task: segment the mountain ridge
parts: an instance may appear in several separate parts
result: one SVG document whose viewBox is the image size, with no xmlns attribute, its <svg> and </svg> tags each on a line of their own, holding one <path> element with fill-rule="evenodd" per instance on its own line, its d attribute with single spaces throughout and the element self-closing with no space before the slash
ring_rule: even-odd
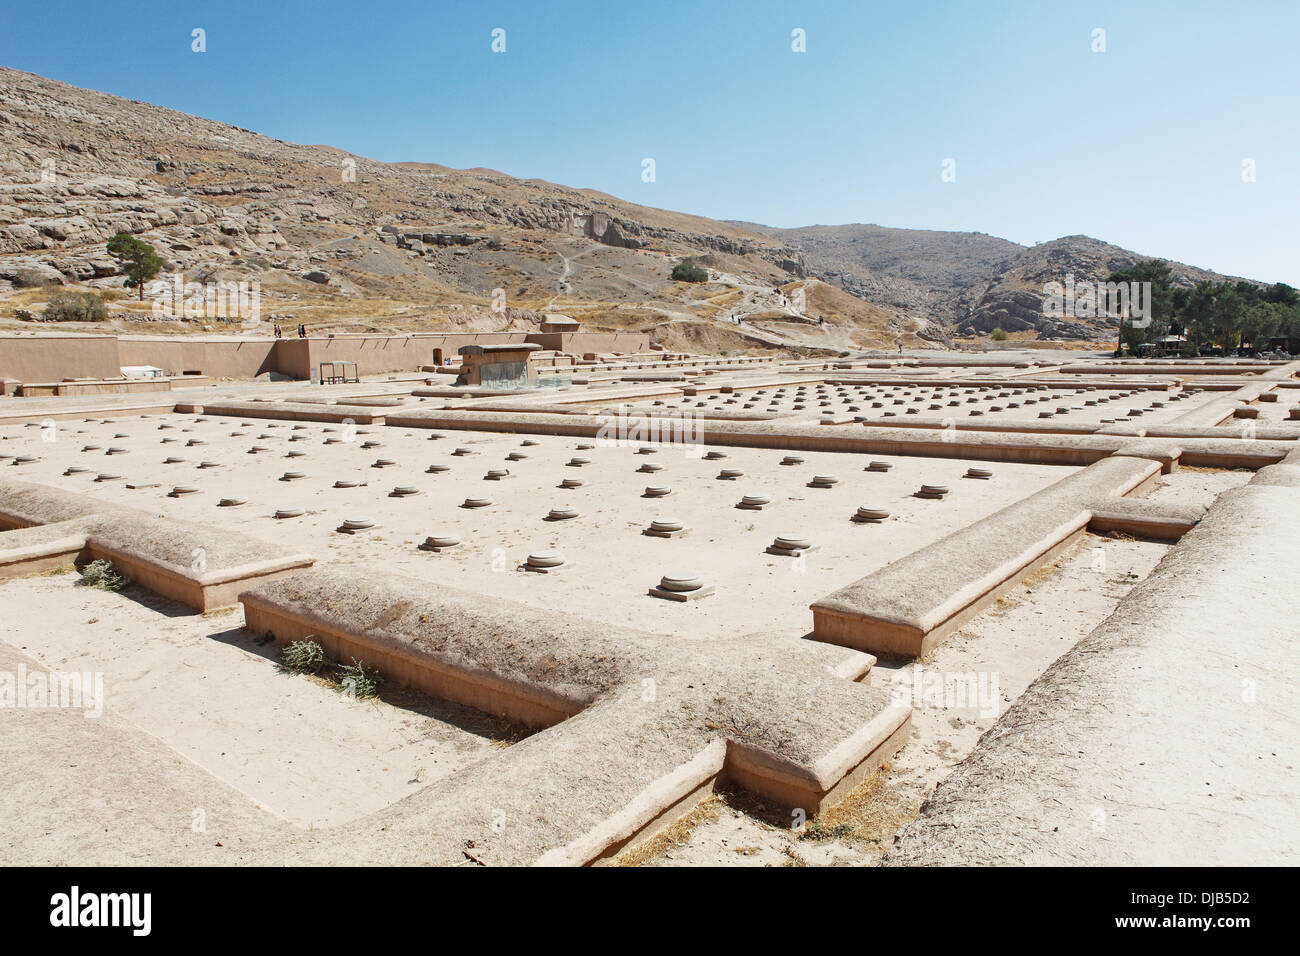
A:
<svg viewBox="0 0 1300 956">
<path fill-rule="evenodd" d="M 1097 279 L 1145 257 L 1089 237 L 1066 237 L 1029 247 L 982 233 L 908 229 L 866 224 L 772 227 L 645 206 L 596 190 L 516 177 L 485 167 L 464 170 L 420 161 L 380 162 L 326 145 L 298 145 L 228 124 L 0 67 L 0 309 L 31 304 L 33 279 L 119 290 L 122 282 L 102 245 L 116 231 L 135 233 L 155 244 L 170 268 L 197 279 L 257 277 L 273 315 L 324 329 L 401 329 L 470 322 L 479 327 L 546 311 L 567 311 L 594 328 L 647 330 L 669 345 L 832 351 L 985 335 L 996 327 L 1031 338 L 1109 340 L 1106 320 L 1054 321 L 1042 315 L 1042 283 L 1065 275 Z M 687 257 L 709 267 L 712 280 L 697 287 L 668 279 L 672 264 Z M 1218 274 L 1171 262 L 1177 282 L 1226 279 Z M 489 303 L 503 294 L 513 318 L 494 317 Z"/>
</svg>

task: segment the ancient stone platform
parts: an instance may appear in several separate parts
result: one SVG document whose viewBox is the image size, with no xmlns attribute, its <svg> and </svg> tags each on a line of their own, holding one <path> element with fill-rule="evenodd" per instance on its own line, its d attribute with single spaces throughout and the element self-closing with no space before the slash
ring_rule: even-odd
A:
<svg viewBox="0 0 1300 956">
<path fill-rule="evenodd" d="M 245 630 L 282 644 L 313 637 L 335 658 L 365 660 L 395 686 L 517 723 L 530 734 L 370 815 L 360 824 L 432 864 L 595 864 L 628 853 L 722 787 L 810 816 L 833 808 L 908 744 L 913 708 L 872 679 L 877 658 L 922 659 L 1092 534 L 1161 542 L 1169 557 L 1098 627 L 1029 689 L 899 841 L 895 863 L 983 861 L 990 854 L 951 822 L 974 813 L 1016 860 L 1142 862 L 1160 857 L 1131 850 L 1142 827 L 1173 833 L 1179 807 L 1208 833 L 1228 817 L 1167 780 L 1215 776 L 1206 754 L 1228 739 L 1237 771 L 1262 756 L 1267 722 L 1229 702 L 1220 676 L 1205 669 L 1235 619 L 1261 623 L 1257 649 L 1232 646 L 1245 678 L 1261 684 L 1287 625 L 1285 574 L 1298 557 L 1284 529 L 1294 510 L 1300 428 L 1289 420 L 1300 364 L 1137 366 L 1096 363 L 950 366 L 887 361 L 693 369 L 683 380 L 642 375 L 575 388 L 496 396 L 396 384 L 379 390 L 216 395 L 159 409 L 103 399 L 93 407 L 6 404 L 0 415 L 0 579 L 12 580 L 105 558 L 134 585 L 202 613 L 238 605 Z M 1208 505 L 1147 496 L 1186 470 L 1254 470 L 1254 480 Z M 274 851 L 302 861 L 321 858 L 330 835 L 266 823 Z M 1145 712 L 1131 682 L 1135 666 L 1177 682 L 1180 692 Z M 1018 783 L 1037 808 L 1005 813 L 1006 783 L 1029 756 L 1043 772 Z M 1119 836 L 1089 857 L 1083 829 L 1097 807 Z M 1271 752 L 1260 771 L 1282 791 L 1286 758 Z M 1294 708 L 1275 700 L 1272 720 L 1295 723 Z M 1126 810 L 1134 795 L 1171 816 Z M 1280 839 L 1264 826 L 1243 847 Z M 1265 801 L 1274 817 L 1290 804 Z"/>
</svg>

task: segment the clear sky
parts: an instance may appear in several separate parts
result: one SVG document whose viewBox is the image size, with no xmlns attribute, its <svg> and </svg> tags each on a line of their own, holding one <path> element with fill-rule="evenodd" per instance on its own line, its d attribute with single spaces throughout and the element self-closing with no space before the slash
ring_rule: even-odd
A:
<svg viewBox="0 0 1300 956">
<path fill-rule="evenodd" d="M 1029 244 L 1079 232 L 1192 265 L 1300 286 L 1300 131 L 1296 119 L 1300 2 L 1252 0 L 866 2 L 740 0 L 552 2 L 328 0 L 119 3 L 0 0 L 0 63 L 70 83 L 170 107 L 296 142 L 327 144 L 374 158 L 488 168 L 606 192 L 647 205 L 781 226 L 857 222 L 891 226 L 984 232 Z M 191 51 L 193 29 L 206 31 L 206 53 Z M 491 51 L 493 29 L 505 29 L 506 52 Z M 655 159 L 655 182 L 641 180 L 644 158 Z M 796 28 L 805 31 L 806 53 L 791 50 Z M 945 159 L 955 160 L 955 182 L 941 178 Z M 1093 52 L 1096 29 L 1104 30 L 1105 52 Z M 1253 161 L 1255 182 L 1242 181 L 1247 160 Z"/>
</svg>

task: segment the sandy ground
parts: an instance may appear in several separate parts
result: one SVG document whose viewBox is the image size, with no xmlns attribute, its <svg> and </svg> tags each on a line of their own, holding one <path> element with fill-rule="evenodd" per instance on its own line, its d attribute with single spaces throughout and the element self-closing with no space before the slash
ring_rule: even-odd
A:
<svg viewBox="0 0 1300 956">
<path fill-rule="evenodd" d="M 880 663 L 871 673 L 871 682 L 906 695 L 913 705 L 913 736 L 882 778 L 870 781 L 814 825 L 794 830 L 796 822 L 751 807 L 744 798 L 714 800 L 635 862 L 662 865 L 873 865 L 890 845 L 895 831 L 915 816 L 926 796 L 956 763 L 966 756 L 1016 697 L 1056 659 L 1100 622 L 1133 586 L 1153 568 L 1168 548 L 1157 543 L 1087 537 L 1048 572 L 983 614 L 920 662 L 905 664 Z M 1094 571 L 1094 547 L 1105 551 L 1105 571 Z M 832 835 L 843 825 L 852 829 L 840 835 Z"/>
<path fill-rule="evenodd" d="M 701 806 L 689 817 L 622 861 L 639 865 L 874 865 L 891 845 L 894 833 L 915 817 L 923 801 L 950 769 L 967 756 L 1013 701 L 1054 662 L 1103 621 L 1136 584 L 1146 577 L 1170 548 L 1163 543 L 1087 535 L 1075 548 L 978 617 L 926 657 L 914 663 L 881 662 L 871 673 L 871 683 L 905 694 L 914 707 L 912 739 L 883 774 L 867 783 L 821 819 L 796 830 L 797 822 L 737 794 L 725 794 Z M 1162 481 L 1149 497 L 1209 505 L 1222 492 L 1248 482 L 1251 472 L 1183 469 Z"/>
<path fill-rule="evenodd" d="M 1141 497 L 1154 502 L 1170 505 L 1196 503 L 1208 506 L 1223 492 L 1246 485 L 1254 476 L 1254 472 L 1246 469 L 1215 469 L 1192 466 L 1182 466 L 1172 475 L 1162 476 L 1154 488 L 1148 489 Z"/>
<path fill-rule="evenodd" d="M 810 601 L 1073 472 L 1068 468 L 995 463 L 991 482 L 962 480 L 968 461 L 802 453 L 804 465 L 780 466 L 781 452 L 730 448 L 724 461 L 700 461 L 673 447 L 640 456 L 634 446 L 576 450 L 577 440 L 542 436 L 523 448 L 522 437 L 453 431 L 431 441 L 427 432 L 363 426 L 345 442 L 339 426 L 172 415 L 113 419 L 59 423 L 54 441 L 42 441 L 41 428 L 3 427 L 0 454 L 38 454 L 40 462 L 5 469 L 6 475 L 83 492 L 169 516 L 230 527 L 343 564 L 376 565 L 470 590 L 689 638 L 726 638 L 757 630 L 806 634 Z M 14 823 L 0 839 L 0 862 L 75 862 L 88 846 L 104 862 L 271 862 L 284 827 L 337 826 L 339 861 L 361 856 L 349 823 L 491 753 L 512 731 L 472 713 L 408 694 L 370 702 L 350 701 L 322 682 L 281 673 L 235 611 L 201 616 L 135 589 L 115 595 L 76 587 L 73 575 L 51 575 L 0 584 L 0 672 L 23 664 L 104 674 L 105 714 L 93 720 L 62 710 L 0 712 L 0 767 L 11 768 L 0 794 L 0 819 Z M 741 794 L 715 799 L 632 858 L 634 862 L 668 865 L 873 864 L 935 785 L 1035 678 L 1101 621 L 1168 549 L 1163 544 L 1091 537 L 916 665 L 878 665 L 871 681 L 907 694 L 916 708 L 914 737 L 888 770 L 803 832 Z M 1155 500 L 1207 503 L 1251 474 L 1183 468 L 1150 494 Z M 683 604 L 655 600 L 644 593 L 661 573 L 698 568 L 719 587 L 712 597 Z M 778 410 L 810 419 L 907 389 L 873 388 L 794 411 L 792 386 Z M 809 535 L 818 547 L 799 564 L 763 553 L 775 534 Z M 530 551 L 558 546 L 575 564 L 543 576 L 515 570 Z M 640 534 L 652 517 L 681 517 L 690 534 L 665 540 Z M 460 533 L 465 546 L 439 556 L 416 550 L 426 534 Z M 138 809 L 146 807 L 158 825 L 121 843 L 113 833 Z M 855 525 L 847 519 L 858 505 L 889 508 L 894 516 L 882 525 Z M 947 482 L 953 493 L 937 503 L 910 496 L 922 482 Z M 349 536 L 334 531 L 344 518 L 374 518 L 375 531 Z M 772 506 L 753 512 L 733 508 L 742 494 L 771 494 Z M 1163 421 L 1194 407 L 1195 398 L 1143 415 L 1142 422 Z M 578 506 L 580 518 L 544 521 L 549 507 Z M 675 493 L 658 501 L 639 496 L 649 484 L 670 484 Z M 469 495 L 489 495 L 494 505 L 473 511 L 457 507 Z M 841 479 L 830 491 L 805 487 L 814 473 Z M 886 475 L 861 471 L 872 457 L 895 463 Z M 307 507 L 303 518 L 275 520 L 275 508 Z M 482 480 L 487 469 L 501 466 L 515 475 L 503 482 Z M 419 497 L 388 498 L 396 485 L 418 486 Z M 197 495 L 168 498 L 171 486 L 197 484 Z M 218 509 L 218 498 L 247 496 L 247 506 Z M 716 480 L 723 466 L 747 472 L 737 481 Z M 331 487 L 340 477 L 367 482 L 354 490 Z M 190 826 L 195 809 L 211 822 L 208 830 Z M 574 454 L 593 459 L 582 469 L 564 466 Z M 570 476 L 587 482 L 567 492 L 556 486 Z M 423 471 L 433 461 L 453 466 L 443 475 Z M 289 469 L 307 472 L 301 481 L 278 481 Z M 656 474 L 635 471 L 646 462 L 664 465 Z M 394 458 L 394 467 L 370 468 L 377 458 Z M 64 477 L 69 464 L 91 470 Z M 730 395 L 709 400 L 727 410 Z M 123 476 L 96 483 L 99 472 Z"/>
<path fill-rule="evenodd" d="M 203 615 L 135 587 L 119 594 L 77 586 L 78 575 L 71 573 L 8 581 L 0 590 L 8 612 L 0 622 L 0 641 L 53 671 L 103 674 L 103 712 L 150 735 L 268 811 L 301 827 L 333 826 L 383 807 L 492 752 L 494 723 L 473 711 L 404 694 L 388 701 L 350 699 L 325 682 L 279 670 L 275 645 L 259 646 L 258 636 L 242 629 L 242 609 Z"/>
<path fill-rule="evenodd" d="M 1121 423 L 1166 424 L 1188 411 L 1226 393 L 1203 392 L 1172 402 L 1173 391 L 1075 387 L 1067 383 L 1051 387 L 1002 384 L 989 386 L 899 385 L 818 385 L 794 375 L 789 383 L 748 385 L 741 376 L 723 376 L 724 380 L 737 383 L 731 393 L 711 392 L 694 397 L 656 399 L 663 409 L 718 413 L 739 412 L 776 414 L 783 420 L 817 422 L 825 415 L 850 415 L 888 424 L 907 419 L 949 420 L 956 429 L 967 423 L 985 425 L 1001 422 L 1039 421 L 1045 411 L 1051 413 L 1045 422 L 1081 425 Z M 724 384 L 710 381 L 709 389 Z"/>
<path fill-rule="evenodd" d="M 891 865 L 1172 866 L 1279 866 L 1300 861 L 1300 776 L 1300 705 L 1294 692 L 1300 659 L 1295 652 L 1294 577 L 1300 558 L 1300 539 L 1285 532 L 1300 516 L 1295 486 L 1255 483 L 1224 497 L 1116 612 L 1023 694 L 976 751 L 946 778 L 916 821 L 900 834 L 885 862 Z"/>
<path fill-rule="evenodd" d="M 276 865 L 291 862 L 272 848 L 287 825 L 162 742 L 110 710 L 95 720 L 72 708 L 7 708 L 0 711 L 0 815 L 0 865 L 162 865 L 260 863 Z M 37 661 L 0 640 L 0 673 L 41 672 Z M 351 863 L 355 857 L 342 849 L 340 859 Z"/>
<path fill-rule="evenodd" d="M 76 587 L 73 574 L 15 580 L 0 588 L 7 605 L 41 610 L 7 620 L 0 634 L 0 657 L 21 654 L 57 670 L 103 670 L 107 703 L 102 719 L 75 718 L 78 735 L 125 727 L 246 797 L 256 806 L 300 826 L 338 824 L 401 798 L 434 778 L 491 753 L 492 738 L 463 729 L 470 715 L 421 713 L 420 701 L 354 702 L 313 680 L 279 673 L 251 633 L 238 629 L 239 611 L 200 617 L 149 595 L 107 593 Z M 927 794 L 1032 680 L 1102 619 L 1168 549 L 1157 543 L 1091 537 L 1044 573 L 915 665 L 879 664 L 870 679 L 907 697 L 914 705 L 914 736 L 883 777 L 870 782 L 802 834 L 790 831 L 791 822 L 741 795 L 708 803 L 690 821 L 658 838 L 635 862 L 663 865 L 872 864 L 888 846 L 895 830 L 912 818 Z M 130 792 L 108 790 L 93 797 L 135 805 L 167 799 L 177 770 L 155 777 L 133 776 Z M 42 733 L 66 734 L 66 712 L 0 713 L 0 737 L 12 738 L 23 723 L 40 720 Z M 219 805 L 220 791 L 203 784 L 195 808 Z M 207 844 L 172 848 L 188 861 L 202 860 Z M 0 806 L 0 819 L 19 819 L 18 806 Z M 349 831 L 341 830 L 340 853 L 346 859 Z M 238 825 L 241 836 L 257 821 L 254 815 Z M 821 837 L 841 826 L 853 828 L 841 836 Z M 63 835 L 65 824 L 49 825 L 51 836 Z M 133 756 L 128 749 L 121 755 L 128 770 Z"/>
<path fill-rule="evenodd" d="M 39 462 L 6 468 L 6 474 L 201 523 L 217 524 L 316 555 L 323 562 L 382 567 L 467 590 L 659 632 L 720 639 L 760 629 L 801 637 L 810 626 L 809 604 L 833 590 L 1075 472 L 1073 467 L 996 463 L 992 480 L 963 479 L 970 461 L 807 452 L 802 465 L 781 466 L 782 451 L 730 448 L 722 461 L 691 458 L 683 446 L 662 445 L 655 454 L 639 455 L 640 443 L 578 451 L 580 441 L 540 435 L 527 447 L 522 436 L 455 431 L 444 434 L 368 425 L 349 433 L 341 426 L 171 415 L 68 423 L 46 442 L 40 428 L 6 429 L 0 452 L 41 456 Z M 661 577 L 678 571 L 701 572 L 717 591 L 702 600 L 680 603 L 648 596 Z M 519 571 L 529 553 L 555 547 L 573 564 L 553 575 Z M 798 561 L 765 551 L 778 535 L 808 536 L 817 548 Z M 641 534 L 656 517 L 679 517 L 689 533 L 670 539 Z M 427 536 L 446 533 L 461 536 L 462 547 L 439 555 L 417 549 Z M 892 518 L 878 525 L 850 521 L 858 506 L 889 509 Z M 922 483 L 945 483 L 952 491 L 944 501 L 913 497 Z M 375 529 L 354 536 L 336 532 L 346 519 L 373 519 Z M 760 512 L 735 508 L 743 495 L 769 495 L 772 503 Z M 579 518 L 547 521 L 550 509 L 568 505 L 579 509 Z M 661 500 L 641 497 L 649 485 L 669 485 L 673 493 Z M 812 477 L 828 473 L 840 479 L 831 489 L 809 488 Z M 459 507 L 469 496 L 489 496 L 493 505 L 473 510 Z M 867 461 L 879 459 L 896 466 L 887 473 L 864 472 Z M 414 497 L 391 498 L 394 487 L 410 485 L 423 492 Z M 274 519 L 276 509 L 306 508 L 302 518 Z M 178 498 L 167 495 L 177 485 L 193 485 L 199 493 Z M 243 507 L 219 508 L 221 497 L 246 497 Z M 507 480 L 484 480 L 489 468 L 510 470 Z M 557 487 L 564 478 L 581 478 L 585 486 L 570 490 Z M 722 468 L 741 469 L 742 479 L 718 480 Z M 341 478 L 366 483 L 350 490 L 332 487 Z M 426 473 L 433 462 L 451 466 L 445 474 Z M 581 468 L 566 465 L 575 455 L 591 459 Z M 291 470 L 305 473 L 301 480 L 280 481 Z M 69 466 L 88 468 L 83 474 L 64 475 Z M 646 464 L 663 468 L 652 474 L 637 471 Z M 512 451 L 528 455 L 521 461 L 505 460 Z M 372 467 L 381 458 L 396 462 L 392 467 Z M 473 455 L 456 457 L 455 448 L 471 448 Z M 103 472 L 122 478 L 96 482 Z"/>
<path fill-rule="evenodd" d="M 1253 406 L 1259 409 L 1259 416 L 1255 421 L 1267 425 L 1286 424 L 1295 425 L 1299 423 L 1289 417 L 1290 409 L 1300 404 L 1300 389 L 1292 388 L 1278 389 L 1278 399 L 1273 402 L 1256 402 Z"/>
</svg>

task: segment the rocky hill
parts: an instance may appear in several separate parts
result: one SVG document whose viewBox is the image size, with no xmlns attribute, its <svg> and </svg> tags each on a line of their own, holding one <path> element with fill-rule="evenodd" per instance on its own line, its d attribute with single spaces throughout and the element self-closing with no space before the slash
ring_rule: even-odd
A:
<svg viewBox="0 0 1300 956">
<path fill-rule="evenodd" d="M 1115 329 L 1115 322 L 1098 323 L 1086 320 L 1054 320 L 1044 316 L 1042 305 L 1044 285 L 1049 282 L 1059 282 L 1067 275 L 1090 280 L 1104 279 L 1113 272 L 1127 268 L 1149 257 L 1082 235 L 1065 237 L 1024 249 L 988 279 L 970 284 L 958 301 L 958 312 L 955 318 L 958 334 L 986 333 L 999 327 L 1008 332 L 1034 330 L 1040 337 L 1061 339 L 1092 338 L 1098 330 Z M 1234 278 L 1178 263 L 1170 263 L 1175 283 L 1189 287 L 1203 280 L 1219 282 Z"/>
<path fill-rule="evenodd" d="M 754 228 L 802 253 L 808 271 L 858 297 L 906 311 L 926 313 L 956 336 L 976 336 L 1000 328 L 1010 333 L 1033 332 L 1041 339 L 1113 339 L 1114 321 L 1049 319 L 1043 312 L 1043 288 L 1047 282 L 1062 282 L 1068 274 L 1078 280 L 1103 281 L 1113 272 L 1150 258 L 1086 236 L 1071 236 L 1028 247 L 983 234 L 898 229 L 858 224 L 787 229 Z M 1223 281 L 1229 277 L 1171 261 L 1175 282 L 1190 286 L 1201 280 Z"/>
<path fill-rule="evenodd" d="M 1136 255 L 1081 236 L 1029 248 L 982 234 L 930 232 L 859 225 L 779 229 L 703 218 L 629 203 L 595 191 L 515 178 L 489 169 L 458 170 L 427 163 L 382 163 L 326 147 L 293 144 L 227 125 L 0 67 L 0 320 L 37 309 L 53 285 L 79 284 L 109 293 L 118 322 L 146 321 L 151 303 L 132 303 L 103 244 L 117 231 L 148 239 L 184 282 L 257 281 L 262 292 L 262 321 L 303 322 L 317 329 L 395 331 L 450 325 L 479 329 L 520 327 L 543 311 L 565 311 L 593 328 L 649 331 L 670 346 L 715 349 L 843 350 L 942 341 L 952 334 L 1024 329 L 1052 337 L 1110 337 L 1104 328 L 1047 322 L 1036 305 L 1043 284 L 1062 270 L 1099 278 Z M 688 256 L 711 270 L 707 284 L 672 282 L 671 265 Z M 1186 281 L 1210 275 L 1178 265 Z M 176 332 L 201 326 L 176 322 Z"/>
</svg>

